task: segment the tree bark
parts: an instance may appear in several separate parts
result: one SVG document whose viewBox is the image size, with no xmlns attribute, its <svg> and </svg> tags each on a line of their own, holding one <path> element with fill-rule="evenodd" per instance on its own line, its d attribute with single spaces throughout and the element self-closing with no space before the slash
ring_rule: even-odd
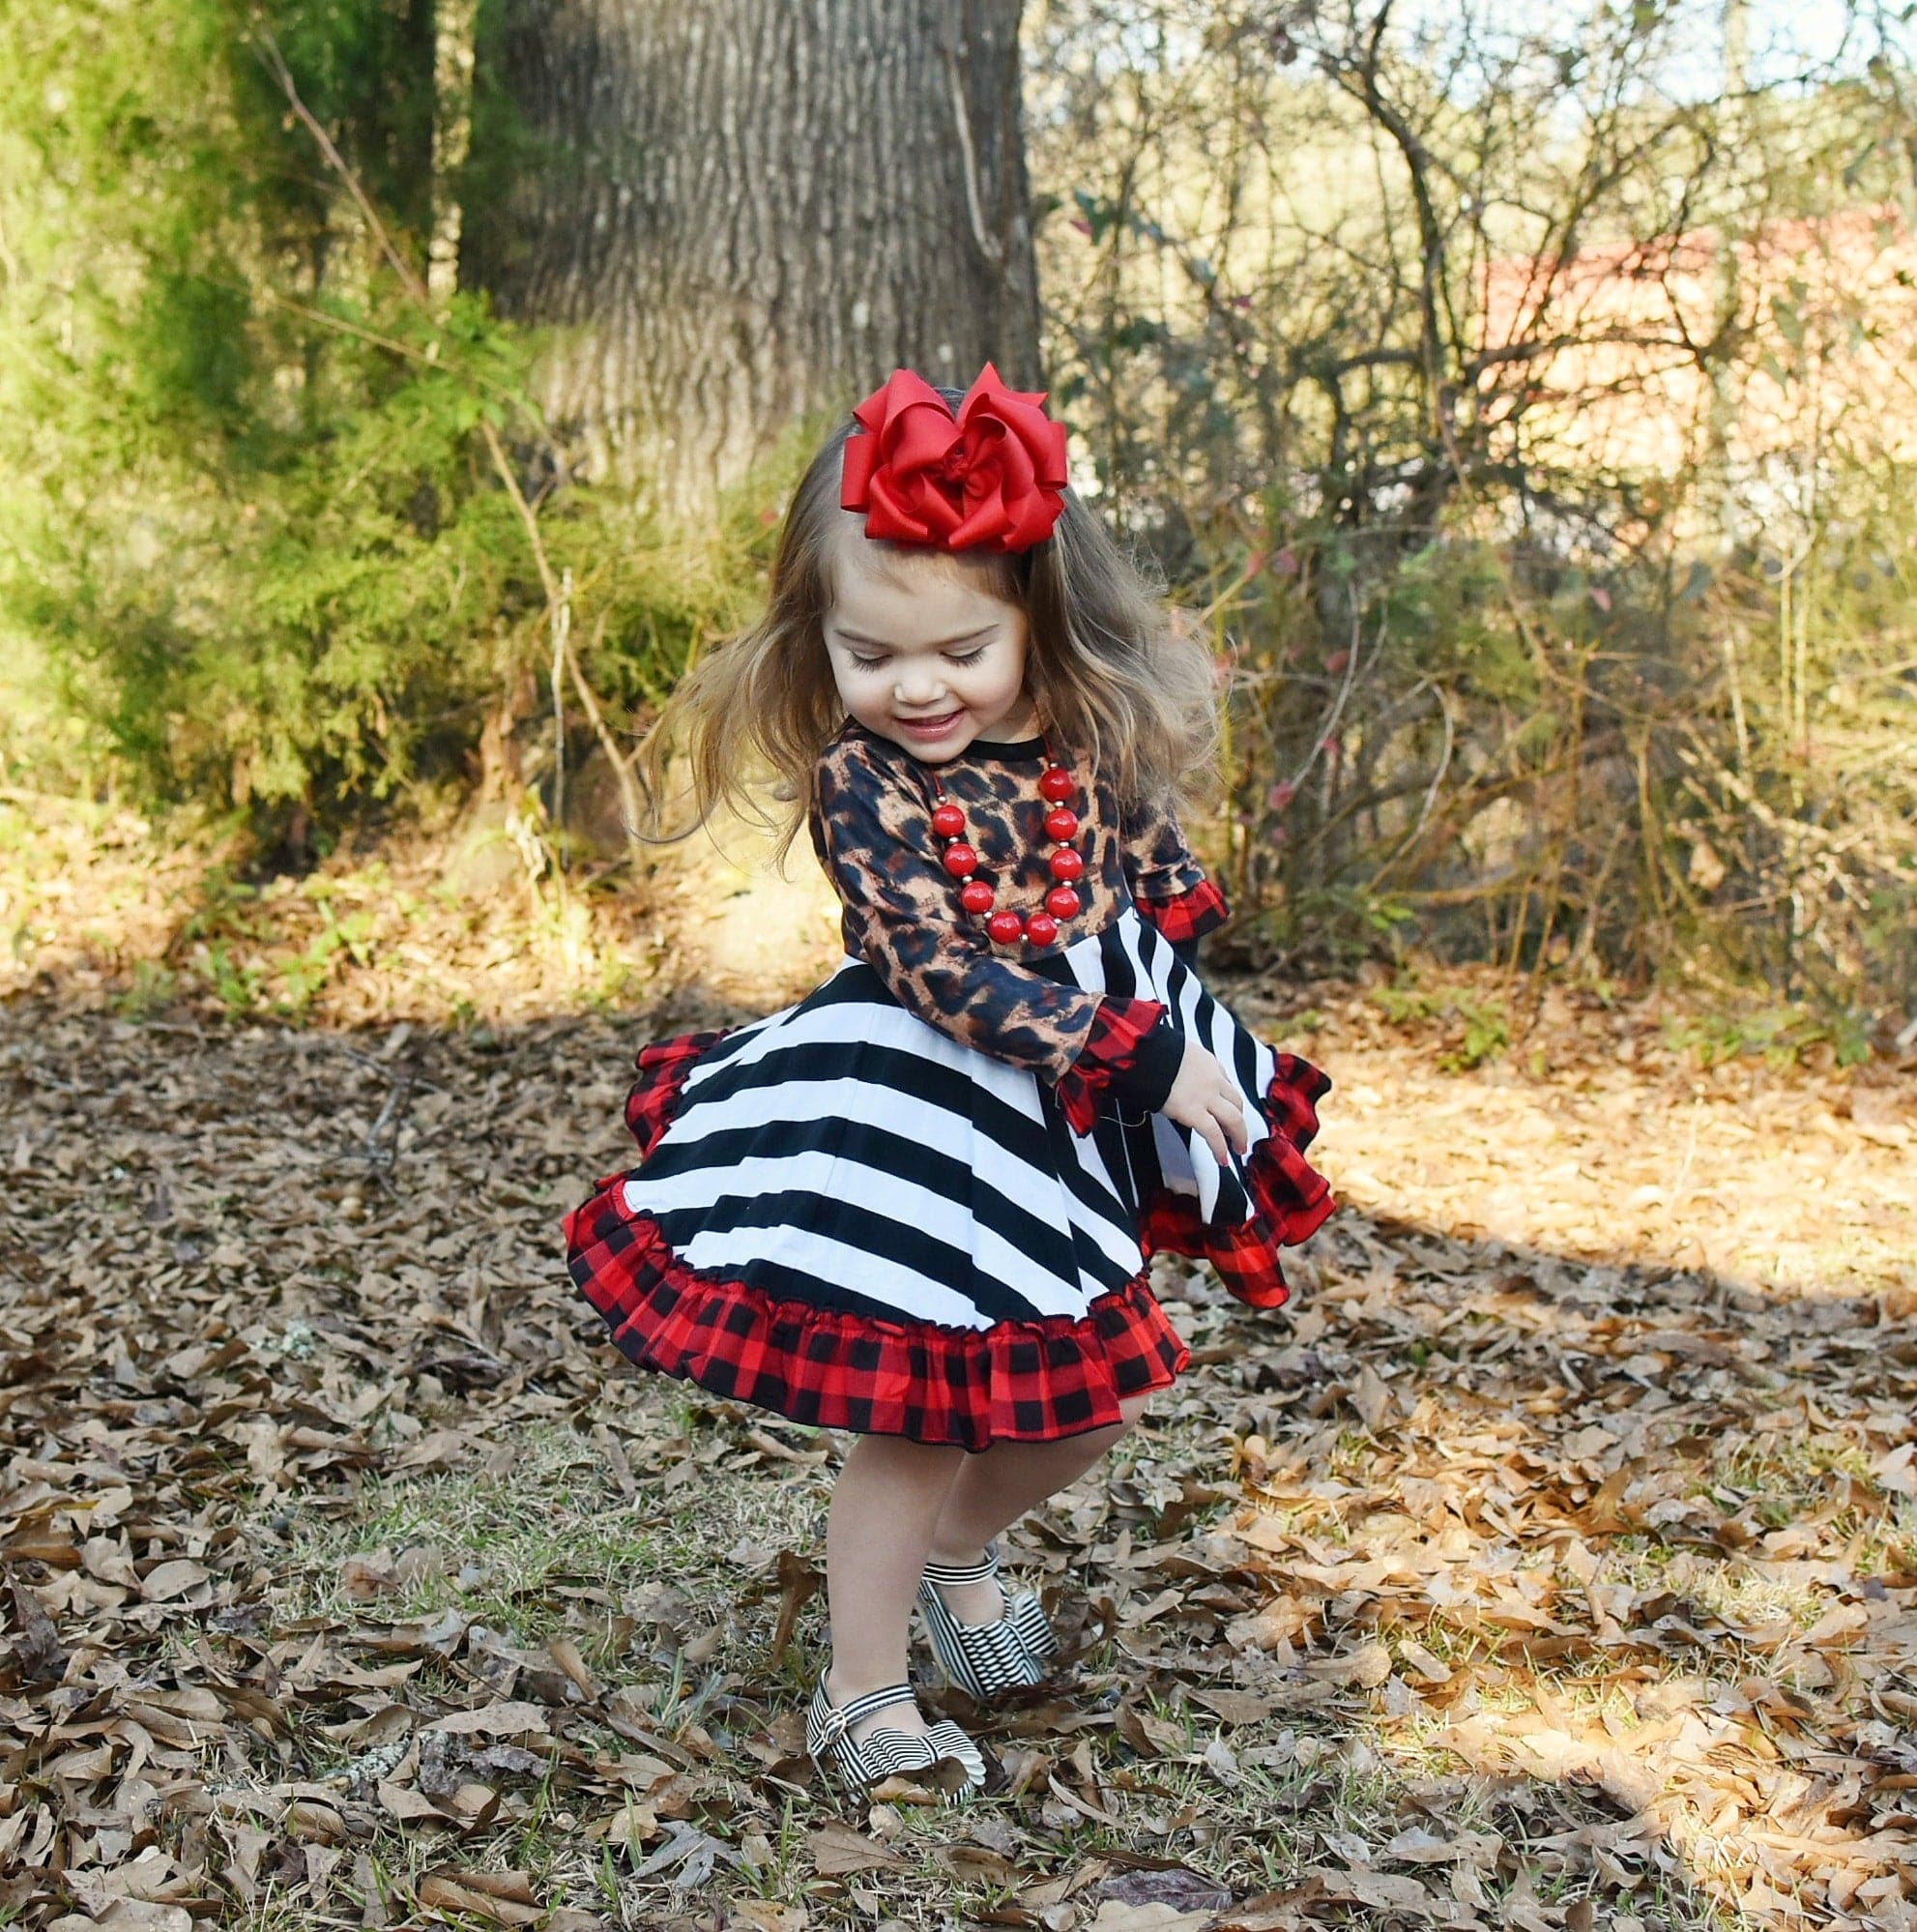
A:
<svg viewBox="0 0 1917 1932">
<path fill-rule="evenodd" d="M 492 85 L 509 95 L 529 159 L 486 220 L 469 218 L 463 278 L 490 290 L 501 314 L 560 329 L 537 377 L 538 395 L 574 475 L 627 483 L 652 508 L 696 517 L 765 454 L 795 416 L 842 409 L 902 364 L 937 382 L 966 386 L 989 358 L 1014 387 L 1038 384 L 1038 307 L 1024 156 L 1018 34 L 1021 0 L 500 0 Z"/>
<path fill-rule="evenodd" d="M 472 133 L 473 87 L 478 0 L 437 0 L 433 19 L 434 60 L 434 111 L 432 134 L 432 209 L 426 281 L 430 302 L 436 313 L 443 315 L 456 287 L 463 211 L 455 180 L 467 161 Z"/>
</svg>

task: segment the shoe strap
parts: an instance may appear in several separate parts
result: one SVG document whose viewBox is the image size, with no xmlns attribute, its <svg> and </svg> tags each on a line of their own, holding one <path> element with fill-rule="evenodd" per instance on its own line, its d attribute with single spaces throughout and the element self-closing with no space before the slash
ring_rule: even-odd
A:
<svg viewBox="0 0 1917 1932">
<path fill-rule="evenodd" d="M 820 1719 L 820 1727 L 825 1743 L 835 1742 L 846 1734 L 851 1726 L 874 1712 L 903 1702 L 915 1702 L 916 1694 L 911 1685 L 903 1682 L 868 1692 L 838 1706 L 830 1705 L 822 1678 L 820 1682 L 820 1697 L 826 1708 Z"/>
<path fill-rule="evenodd" d="M 986 1580 L 997 1574 L 999 1567 L 999 1549 L 996 1539 L 986 1544 L 983 1559 L 975 1564 L 949 1564 L 928 1559 L 924 1565 L 922 1573 L 926 1580 L 941 1585 L 959 1585 Z"/>
</svg>

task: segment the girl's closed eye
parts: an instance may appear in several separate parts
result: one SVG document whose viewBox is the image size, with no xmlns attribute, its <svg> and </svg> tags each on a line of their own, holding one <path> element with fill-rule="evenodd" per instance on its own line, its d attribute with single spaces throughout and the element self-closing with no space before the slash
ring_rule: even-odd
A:
<svg viewBox="0 0 1917 1932">
<path fill-rule="evenodd" d="M 945 654 L 949 662 L 959 666 L 968 666 L 977 661 L 989 647 L 981 645 L 964 653 L 953 653 Z M 874 669 L 883 665 L 886 660 L 885 657 L 869 657 L 853 652 L 851 660 L 860 668 Z"/>
</svg>

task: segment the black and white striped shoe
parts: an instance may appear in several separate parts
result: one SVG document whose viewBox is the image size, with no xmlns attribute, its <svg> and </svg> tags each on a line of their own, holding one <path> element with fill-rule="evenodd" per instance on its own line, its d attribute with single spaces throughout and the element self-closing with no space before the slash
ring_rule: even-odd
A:
<svg viewBox="0 0 1917 1932">
<path fill-rule="evenodd" d="M 977 1794 L 984 1786 L 987 1768 L 975 1742 L 953 1721 L 942 1718 L 920 1736 L 890 1727 L 879 1727 L 860 1741 L 850 1736 L 850 1727 L 871 1712 L 896 1703 L 916 1703 L 910 1683 L 887 1685 L 838 1705 L 831 1704 L 822 1673 L 808 1711 L 806 1734 L 808 1754 L 819 1764 L 829 1767 L 852 1789 L 861 1792 L 895 1774 L 913 1778 L 945 1762 L 959 1766 L 964 1780 L 945 1784 L 944 1800 L 951 1804 Z"/>
<path fill-rule="evenodd" d="M 950 1565 L 932 1560 L 925 1563 L 917 1597 L 928 1639 L 947 1678 L 978 1702 L 987 1702 L 1006 1691 L 1041 1683 L 1060 1646 L 1037 1596 L 1027 1591 L 1008 1596 L 1001 1585 L 1003 1611 L 1000 1619 L 984 1625 L 961 1623 L 946 1605 L 938 1586 L 969 1584 L 999 1576 L 999 1548 L 996 1540 L 987 1543 L 982 1561 L 970 1565 Z"/>
</svg>

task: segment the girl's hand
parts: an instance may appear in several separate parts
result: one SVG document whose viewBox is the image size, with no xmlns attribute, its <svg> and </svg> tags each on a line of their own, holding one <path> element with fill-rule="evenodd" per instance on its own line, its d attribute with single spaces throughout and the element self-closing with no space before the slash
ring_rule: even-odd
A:
<svg viewBox="0 0 1917 1932">
<path fill-rule="evenodd" d="M 1222 1166 L 1229 1163 L 1228 1147 L 1241 1155 L 1248 1149 L 1249 1135 L 1240 1097 L 1218 1059 L 1195 1039 L 1187 1039 L 1180 1067 L 1161 1111 L 1171 1120 L 1199 1133 Z"/>
</svg>

